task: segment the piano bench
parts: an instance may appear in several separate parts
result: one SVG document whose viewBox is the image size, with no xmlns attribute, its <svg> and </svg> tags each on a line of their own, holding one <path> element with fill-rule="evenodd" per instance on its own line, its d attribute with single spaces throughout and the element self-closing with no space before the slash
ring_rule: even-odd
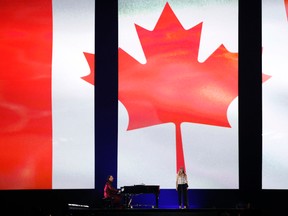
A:
<svg viewBox="0 0 288 216">
<path fill-rule="evenodd" d="M 108 208 L 109 209 L 114 207 L 113 204 L 113 198 L 103 198 L 102 197 L 103 207 L 107 209 Z"/>
</svg>

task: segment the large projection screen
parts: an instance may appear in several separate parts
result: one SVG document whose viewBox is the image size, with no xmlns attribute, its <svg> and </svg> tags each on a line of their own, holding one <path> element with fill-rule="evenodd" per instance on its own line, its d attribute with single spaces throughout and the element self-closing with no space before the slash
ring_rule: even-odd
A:
<svg viewBox="0 0 288 216">
<path fill-rule="evenodd" d="M 179 167 L 184 167 L 188 175 L 189 188 L 196 189 L 238 189 L 238 69 L 238 0 L 220 1 L 213 0 L 203 1 L 171 0 L 167 1 L 159 0 L 118 0 L 119 29 L 118 96 L 119 101 L 118 114 L 118 172 L 117 187 L 142 184 L 151 185 L 159 185 L 163 189 L 175 189 L 176 173 Z"/>
<path fill-rule="evenodd" d="M 80 1 L 74 0 L 27 0 L 25 1 L 0 1 L 1 43 L 0 89 L 0 190 L 20 189 L 65 189 L 94 188 L 95 175 L 94 112 L 94 88 L 93 77 L 89 76 L 91 70 L 94 70 L 95 12 L 95 0 Z"/>
<path fill-rule="evenodd" d="M 262 63 L 262 67 L 263 73 L 268 74 L 272 77 L 262 86 L 263 126 L 263 150 L 262 173 L 262 189 L 288 189 L 288 160 L 287 156 L 288 152 L 288 117 L 287 106 L 288 84 L 288 63 L 287 59 L 288 53 L 288 45 L 287 41 L 288 35 L 288 18 L 287 14 L 288 4 L 288 0 L 262 0 L 262 44 L 263 48 Z"/>
</svg>

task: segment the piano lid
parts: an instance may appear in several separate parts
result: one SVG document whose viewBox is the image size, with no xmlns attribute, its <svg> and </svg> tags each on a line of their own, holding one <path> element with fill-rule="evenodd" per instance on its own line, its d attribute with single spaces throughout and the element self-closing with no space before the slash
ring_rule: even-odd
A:
<svg viewBox="0 0 288 216">
<path fill-rule="evenodd" d="M 160 190 L 160 186 L 158 185 L 146 185 L 140 184 L 142 185 L 125 186 L 121 187 L 121 193 L 140 194 L 143 193 L 153 193 L 158 194 Z"/>
</svg>

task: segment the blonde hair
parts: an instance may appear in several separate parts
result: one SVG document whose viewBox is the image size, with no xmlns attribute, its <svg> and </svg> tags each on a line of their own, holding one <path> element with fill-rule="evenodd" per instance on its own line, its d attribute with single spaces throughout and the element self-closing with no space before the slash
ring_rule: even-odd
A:
<svg viewBox="0 0 288 216">
<path fill-rule="evenodd" d="M 177 174 L 179 175 L 182 174 L 185 176 L 186 176 L 186 173 L 184 168 L 182 167 L 180 167 Z"/>
</svg>

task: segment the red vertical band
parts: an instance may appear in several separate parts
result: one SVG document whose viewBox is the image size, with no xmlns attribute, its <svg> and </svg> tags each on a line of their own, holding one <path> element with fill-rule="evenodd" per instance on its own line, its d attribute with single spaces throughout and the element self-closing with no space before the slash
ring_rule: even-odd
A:
<svg viewBox="0 0 288 216">
<path fill-rule="evenodd" d="M 52 51 L 52 4 L 51 0 L 31 0 L 19 1 L 1 0 L 0 5 L 0 18 L 1 26 L 0 30 L 1 46 L 0 81 L 0 177 L 0 189 L 47 189 L 52 188 L 52 127 L 51 94 L 51 73 Z"/>
</svg>

